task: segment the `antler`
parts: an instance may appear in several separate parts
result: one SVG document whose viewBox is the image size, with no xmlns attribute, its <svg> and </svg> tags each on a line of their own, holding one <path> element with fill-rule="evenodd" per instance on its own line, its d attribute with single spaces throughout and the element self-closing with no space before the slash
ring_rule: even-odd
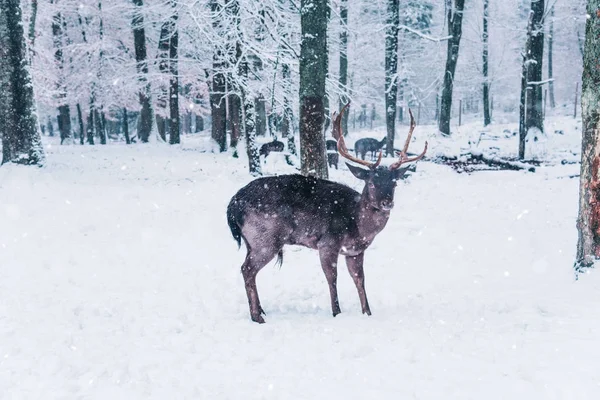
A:
<svg viewBox="0 0 600 400">
<path fill-rule="evenodd" d="M 389 169 L 392 170 L 398 169 L 401 165 L 410 162 L 417 161 L 423 158 L 427 150 L 428 144 L 429 143 L 425 142 L 425 147 L 422 153 L 415 157 L 409 158 L 407 155 L 408 147 L 409 147 L 413 132 L 416 126 L 416 124 L 411 110 L 409 108 L 409 113 L 411 121 L 408 136 L 405 143 L 404 147 L 402 151 L 397 153 L 399 157 L 399 160 L 391 165 L 390 165 Z"/>
<path fill-rule="evenodd" d="M 350 155 L 345 143 L 343 135 L 341 131 L 341 120 L 344 112 L 351 103 L 347 103 L 341 110 L 339 115 L 333 114 L 332 119 L 334 119 L 332 135 L 336 139 L 337 143 L 338 152 L 344 157 L 349 160 L 368 167 L 374 169 L 378 167 L 381 162 L 383 153 L 381 150 L 378 157 L 378 160 L 374 163 L 369 162 Z"/>
</svg>

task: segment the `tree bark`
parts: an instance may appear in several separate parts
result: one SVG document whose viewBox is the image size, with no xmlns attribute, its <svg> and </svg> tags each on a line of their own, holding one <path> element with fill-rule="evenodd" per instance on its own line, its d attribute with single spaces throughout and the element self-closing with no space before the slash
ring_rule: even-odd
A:
<svg viewBox="0 0 600 400">
<path fill-rule="evenodd" d="M 530 129 L 534 128 L 542 132 L 544 131 L 544 122 L 542 98 L 542 83 L 544 35 L 543 30 L 544 4 L 544 0 L 532 0 L 527 32 L 527 38 L 523 61 L 521 88 L 520 119 L 519 130 L 519 159 L 525 159 L 525 146 L 527 134 Z"/>
<path fill-rule="evenodd" d="M 283 138 L 287 138 L 288 146 L 288 151 L 292 154 L 297 155 L 295 136 L 293 131 L 292 120 L 293 113 L 291 105 L 291 73 L 289 64 L 284 63 L 282 67 L 282 77 L 284 88 L 283 111 L 283 116 L 281 129 Z"/>
<path fill-rule="evenodd" d="M 169 59 L 170 55 L 170 37 L 172 32 L 171 27 L 172 21 L 170 16 L 169 19 L 162 24 L 158 46 L 159 70 L 162 74 L 169 76 L 169 83 L 170 81 L 170 63 Z M 156 122 L 159 135 L 162 140 L 166 142 L 167 124 L 167 113 L 166 109 L 170 102 L 168 98 L 169 92 L 170 89 L 163 84 L 159 90 L 159 93 L 157 97 L 157 103 Z"/>
<path fill-rule="evenodd" d="M 454 80 L 458 58 L 460 42 L 462 34 L 462 23 L 465 0 L 454 0 L 454 7 L 452 7 L 452 0 L 447 2 L 447 14 L 448 32 L 451 37 L 447 43 L 447 57 L 444 75 L 444 80 L 441 99 L 439 126 L 439 131 L 444 135 L 451 135 L 450 126 L 453 88 Z"/>
<path fill-rule="evenodd" d="M 212 122 L 211 137 L 217 143 L 220 152 L 225 152 L 227 148 L 226 121 L 226 101 L 225 97 L 226 87 L 226 77 L 224 71 L 225 68 L 224 55 L 220 45 L 214 47 L 213 62 L 212 81 L 210 98 Z M 223 31 L 222 22 L 221 11 L 223 7 L 218 0 L 211 0 L 212 21 L 213 29 L 218 32 Z"/>
<path fill-rule="evenodd" d="M 31 76 L 29 69 L 30 65 L 24 33 L 21 7 L 19 0 L 0 0 L 0 131 L 2 135 L 3 155 L 2 164 L 11 163 L 30 165 L 43 165 L 45 159 L 40 135 Z"/>
<path fill-rule="evenodd" d="M 126 140 L 126 144 L 131 144 L 130 134 L 129 133 L 128 114 L 127 108 L 123 108 L 123 132 Z"/>
<path fill-rule="evenodd" d="M 261 92 L 255 99 L 255 105 L 256 123 L 255 130 L 257 136 L 265 136 L 267 130 L 266 105 L 266 101 L 263 94 Z"/>
<path fill-rule="evenodd" d="M 34 50 L 36 35 L 36 26 L 38 6 L 38 0 L 31 0 L 31 14 L 29 24 L 29 30 L 28 34 L 29 40 L 30 62 L 30 64 L 33 58 Z"/>
<path fill-rule="evenodd" d="M 490 125 L 491 121 L 489 94 L 490 87 L 489 80 L 489 32 L 488 28 L 489 16 L 489 0 L 484 0 L 483 10 L 483 52 L 482 56 L 483 60 L 483 97 L 484 119 L 484 127 Z"/>
<path fill-rule="evenodd" d="M 348 75 L 348 0 L 340 0 L 340 12 L 341 24 L 340 39 L 339 80 L 339 89 L 340 93 L 339 104 L 339 110 L 349 102 Z M 342 134 L 347 135 L 348 133 L 348 120 L 350 112 L 350 108 L 343 114 L 341 122 Z"/>
<path fill-rule="evenodd" d="M 79 127 L 79 136 L 80 144 L 83 145 L 85 141 L 85 131 L 81 107 L 79 103 L 76 104 Z"/>
<path fill-rule="evenodd" d="M 151 97 L 151 89 L 147 79 L 148 71 L 148 65 L 146 39 L 143 14 L 142 9 L 144 6 L 143 0 L 132 0 L 135 6 L 135 10 L 132 22 L 133 31 L 137 73 L 138 73 L 138 80 L 142 88 L 139 92 L 138 96 L 141 109 L 138 127 L 138 138 L 144 143 L 148 142 L 152 129 L 152 122 L 153 115 Z"/>
<path fill-rule="evenodd" d="M 93 104 L 90 104 L 89 115 L 88 113 L 87 122 L 87 140 L 88 144 L 93 145 L 94 145 L 94 108 Z"/>
<path fill-rule="evenodd" d="M 550 13 L 549 31 L 548 38 L 548 72 L 549 86 L 550 106 L 553 110 L 556 105 L 555 101 L 555 97 L 553 77 L 553 60 L 554 22 L 555 9 L 553 4 Z"/>
<path fill-rule="evenodd" d="M 64 71 L 65 65 L 63 51 L 64 42 L 63 41 L 63 19 L 61 13 L 59 12 L 52 17 L 52 28 L 53 42 L 55 50 L 54 54 L 54 58 L 58 71 L 57 93 L 56 98 L 58 105 L 58 110 L 59 114 L 58 119 L 59 135 L 60 133 L 61 144 L 71 136 L 71 129 L 70 108 L 67 99 L 66 77 Z"/>
<path fill-rule="evenodd" d="M 386 118 L 387 139 L 386 152 L 386 156 L 394 156 L 395 125 L 398 87 L 398 41 L 400 17 L 399 12 L 399 0 L 387 0 L 387 20 L 386 39 L 385 62 L 385 104 L 386 108 L 385 112 Z"/>
<path fill-rule="evenodd" d="M 179 89 L 178 66 L 178 51 L 179 41 L 177 21 L 178 21 L 178 14 L 176 10 L 177 5 L 175 1 L 171 0 L 171 4 L 173 9 L 173 13 L 171 17 L 169 49 L 169 62 L 170 82 L 169 97 L 170 119 L 170 129 L 169 144 L 180 144 L 180 124 L 179 101 Z"/>
<path fill-rule="evenodd" d="M 325 146 L 325 138 L 323 133 L 325 84 L 328 68 L 327 29 L 329 14 L 329 5 L 327 0 L 301 0 L 301 28 L 302 34 L 300 64 L 300 137 L 301 159 L 301 170 L 303 175 L 310 175 L 326 179 L 328 175 L 327 162 Z"/>
<path fill-rule="evenodd" d="M 600 70 L 597 63 L 600 58 L 600 15 L 600 0 L 588 0 L 584 61 L 584 67 L 582 81 L 582 107 L 583 119 L 582 152 L 580 180 L 578 227 L 578 239 L 576 259 L 574 266 L 576 273 L 581 272 L 587 268 L 593 267 L 595 262 L 600 258 L 600 92 L 598 88 L 600 84 Z"/>
</svg>

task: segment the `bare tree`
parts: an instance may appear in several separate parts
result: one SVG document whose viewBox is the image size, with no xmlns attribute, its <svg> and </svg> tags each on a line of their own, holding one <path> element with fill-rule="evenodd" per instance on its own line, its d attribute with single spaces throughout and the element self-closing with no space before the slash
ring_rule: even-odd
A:
<svg viewBox="0 0 600 400">
<path fill-rule="evenodd" d="M 452 105 L 452 99 L 454 80 L 459 53 L 459 49 L 462 33 L 462 23 L 465 0 L 448 0 L 446 4 L 447 10 L 447 15 L 448 33 L 450 37 L 447 44 L 447 53 L 446 66 L 444 72 L 444 80 L 441 98 L 439 125 L 439 131 L 445 135 L 450 135 L 450 124 Z"/>
<path fill-rule="evenodd" d="M 588 16 L 586 31 L 584 57 L 584 69 L 582 81 L 582 108 L 583 120 L 582 151 L 579 202 L 579 213 L 577 225 L 579 235 L 578 239 L 576 259 L 574 266 L 577 273 L 594 266 L 595 261 L 600 259 L 600 123 L 600 91 L 597 86 L 600 81 L 600 70 L 597 66 L 600 55 L 600 41 L 596 38 L 600 37 L 600 0 L 588 0 L 587 10 Z"/>
<path fill-rule="evenodd" d="M 527 39 L 523 59 L 521 86 L 519 135 L 519 158 L 524 160 L 526 138 L 530 129 L 536 129 L 543 133 L 544 130 L 544 122 L 542 98 L 542 83 L 544 36 L 544 27 L 543 23 L 544 15 L 544 0 L 532 0 L 527 31 Z"/>
<path fill-rule="evenodd" d="M 138 129 L 138 136 L 142 142 L 148 142 L 150 134 L 152 130 L 152 114 L 150 85 L 147 79 L 148 71 L 148 62 L 146 42 L 146 37 L 144 23 L 144 19 L 142 11 L 144 6 L 143 0 L 132 0 L 135 6 L 134 15 L 132 21 L 134 40 L 134 45 L 138 77 L 141 87 L 138 95 L 141 108 Z"/>
<path fill-rule="evenodd" d="M 385 60 L 385 111 L 386 119 L 387 137 L 386 156 L 393 156 L 394 152 L 395 125 L 398 87 L 398 40 L 400 19 L 399 10 L 399 0 L 387 0 L 387 18 Z"/>
<path fill-rule="evenodd" d="M 483 60 L 483 96 L 484 118 L 484 126 L 488 126 L 491 122 L 490 103 L 489 93 L 490 89 L 489 78 L 489 31 L 488 27 L 489 21 L 489 0 L 484 0 L 483 9 L 483 33 L 482 37 L 483 45 L 483 52 L 482 56 Z"/>
<path fill-rule="evenodd" d="M 327 27 L 329 16 L 329 5 L 327 0 L 301 0 L 301 26 L 302 34 L 300 64 L 300 130 L 301 164 L 302 174 L 324 178 L 328 177 L 327 163 L 323 127 L 325 119 L 325 85 L 328 68 Z"/>
</svg>

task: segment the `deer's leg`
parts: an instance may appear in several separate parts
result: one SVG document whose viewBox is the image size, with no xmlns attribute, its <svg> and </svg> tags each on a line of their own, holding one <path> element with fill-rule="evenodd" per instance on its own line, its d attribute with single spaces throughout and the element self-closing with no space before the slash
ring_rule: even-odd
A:
<svg viewBox="0 0 600 400">
<path fill-rule="evenodd" d="M 364 271 L 363 267 L 364 257 L 364 252 L 356 256 L 346 256 L 346 263 L 350 274 L 356 286 L 360 300 L 363 314 L 371 315 L 371 313 L 366 294 L 364 284 Z"/>
<path fill-rule="evenodd" d="M 256 277 L 259 271 L 269 262 L 274 258 L 279 249 L 272 250 L 272 249 L 265 250 L 265 248 L 262 248 L 257 251 L 251 250 L 249 251 L 243 264 L 241 270 L 243 276 L 249 304 L 251 319 L 256 322 L 261 323 L 265 322 L 261 315 L 261 314 L 265 314 L 261 306 L 257 290 L 256 281 Z"/>
<path fill-rule="evenodd" d="M 327 280 L 329 287 L 331 302 L 332 312 L 334 317 L 341 313 L 337 292 L 337 267 L 338 251 L 325 248 L 320 248 L 319 252 L 321 264 Z"/>
</svg>

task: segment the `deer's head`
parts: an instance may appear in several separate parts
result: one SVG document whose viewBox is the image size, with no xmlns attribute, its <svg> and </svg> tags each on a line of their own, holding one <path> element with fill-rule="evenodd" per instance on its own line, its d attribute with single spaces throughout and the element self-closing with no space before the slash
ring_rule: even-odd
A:
<svg viewBox="0 0 600 400">
<path fill-rule="evenodd" d="M 350 155 L 345 143 L 341 130 L 341 118 L 349 103 L 342 108 L 340 114 L 336 117 L 334 113 L 333 136 L 337 141 L 338 152 L 347 159 L 356 163 L 368 167 L 365 169 L 346 163 L 349 169 L 355 177 L 365 182 L 365 186 L 363 190 L 363 201 L 367 202 L 368 206 L 383 211 L 389 211 L 393 208 L 394 202 L 394 194 L 397 181 L 403 179 L 410 167 L 402 167 L 402 165 L 410 162 L 417 161 L 423 158 L 427 150 L 427 141 L 423 151 L 420 155 L 413 157 L 408 157 L 407 153 L 411 138 L 416 124 L 412 113 L 410 109 L 409 110 L 411 121 L 409 133 L 402 151 L 398 152 L 399 160 L 388 167 L 382 167 L 380 164 L 382 159 L 383 151 L 380 151 L 377 161 L 373 163 L 358 158 Z"/>
</svg>

